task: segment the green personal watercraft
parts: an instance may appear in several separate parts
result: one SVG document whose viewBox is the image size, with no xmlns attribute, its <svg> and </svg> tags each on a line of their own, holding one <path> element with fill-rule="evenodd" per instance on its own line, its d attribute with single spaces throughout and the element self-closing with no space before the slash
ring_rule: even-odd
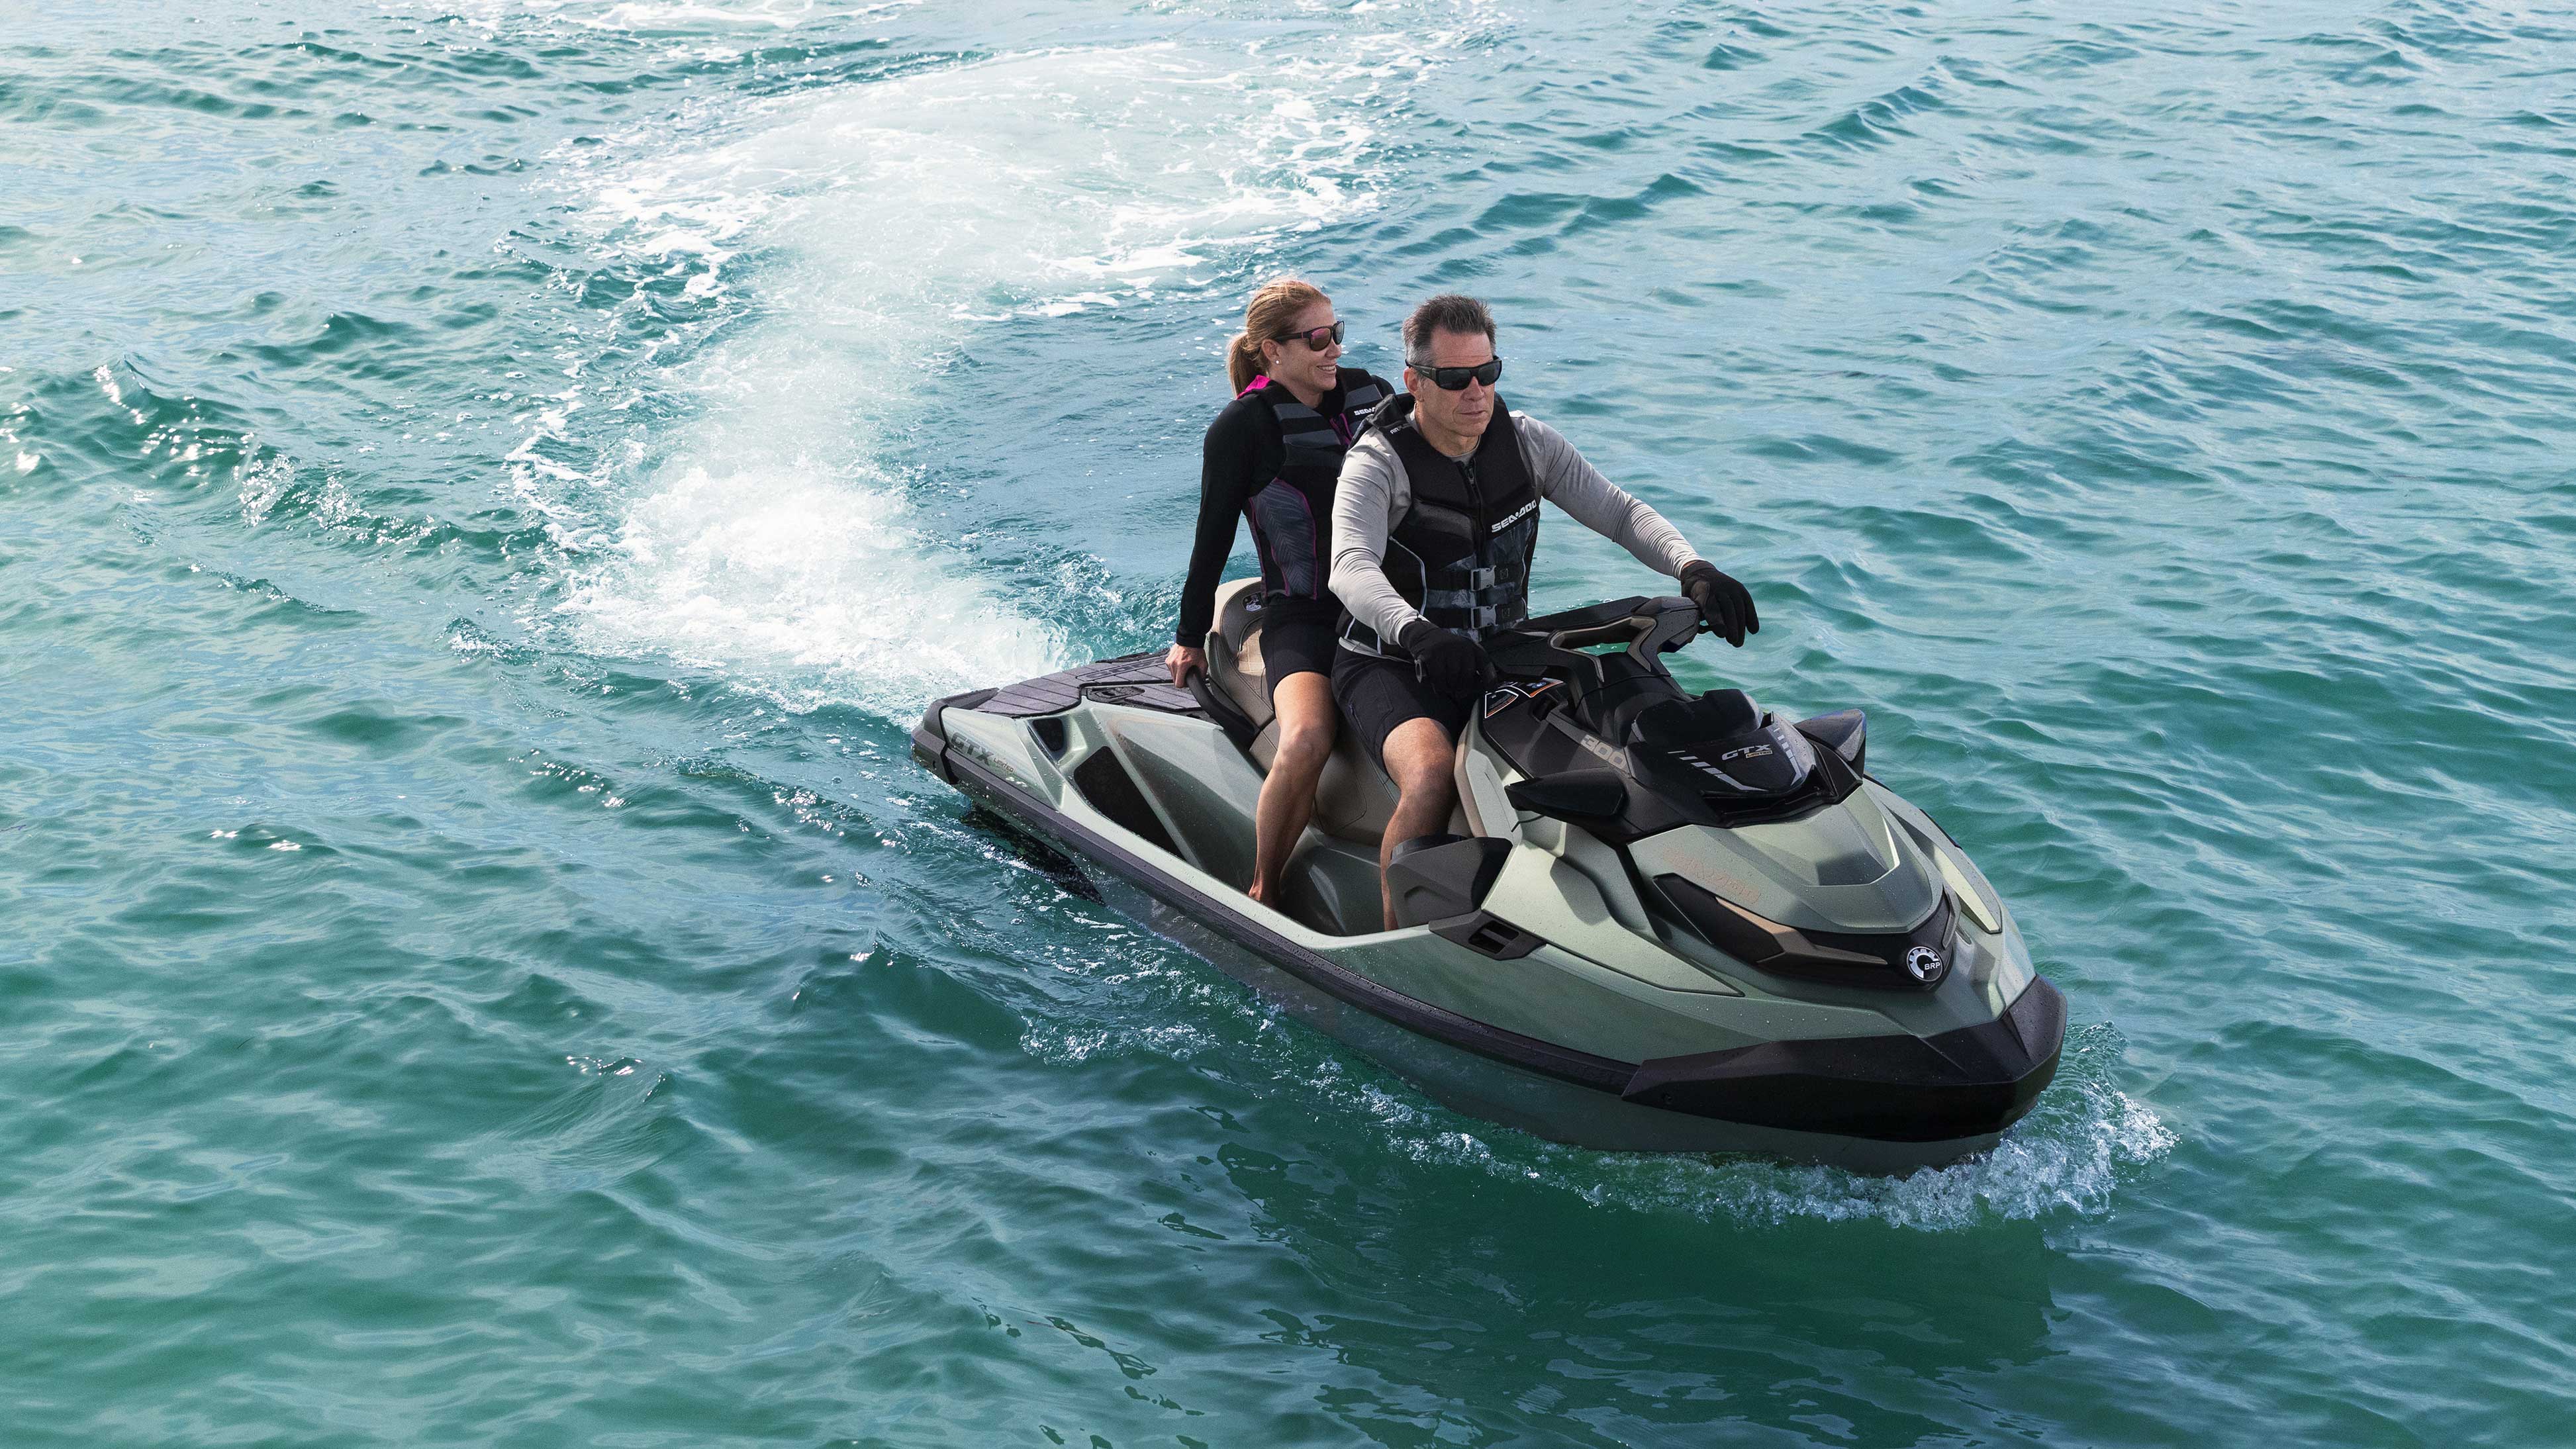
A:
<svg viewBox="0 0 2576 1449">
<path fill-rule="evenodd" d="M 1945 1163 L 1990 1148 L 2053 1077 L 2065 1028 L 2064 998 L 2038 975 L 2002 899 L 1940 826 L 1866 773 L 1864 717 L 1855 709 L 1791 723 L 1732 688 L 1691 695 L 1662 662 L 1701 630 L 1685 598 L 1632 598 L 1532 620 L 1488 643 L 1497 678 L 1468 720 L 1457 754 L 1458 809 L 1448 832 L 1404 844 L 1389 874 L 1401 928 L 1382 930 L 1378 853 L 1395 792 L 1377 765 L 1345 738 L 1324 773 L 1313 823 L 1287 867 L 1280 910 L 1250 900 L 1254 810 L 1275 735 L 1262 671 L 1257 588 L 1247 579 L 1222 591 L 1205 674 L 1175 689 L 1159 654 L 1131 655 L 938 701 L 913 733 L 916 758 L 945 781 L 1071 858 L 1111 901 L 1462 1112 L 1584 1147 L 1629 1151 L 1753 1152 L 1886 1173 Z"/>
</svg>

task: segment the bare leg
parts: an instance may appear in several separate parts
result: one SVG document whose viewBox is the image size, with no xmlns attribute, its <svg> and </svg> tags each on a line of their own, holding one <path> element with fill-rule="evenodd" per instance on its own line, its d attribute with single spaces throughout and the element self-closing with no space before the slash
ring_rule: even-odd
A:
<svg viewBox="0 0 2576 1449">
<path fill-rule="evenodd" d="M 1382 913 L 1386 930 L 1397 929 L 1391 894 L 1385 884 L 1384 873 L 1398 844 L 1444 829 L 1455 805 L 1453 746 L 1445 729 L 1431 718 L 1414 718 L 1395 728 L 1382 747 L 1382 759 L 1399 795 L 1381 846 Z"/>
<path fill-rule="evenodd" d="M 1279 905 L 1279 878 L 1311 818 L 1318 782 L 1334 741 L 1338 715 L 1327 675 L 1304 670 L 1276 681 L 1271 696 L 1279 730 L 1276 752 L 1260 793 L 1256 813 L 1256 860 L 1252 899 L 1275 908 Z"/>
</svg>

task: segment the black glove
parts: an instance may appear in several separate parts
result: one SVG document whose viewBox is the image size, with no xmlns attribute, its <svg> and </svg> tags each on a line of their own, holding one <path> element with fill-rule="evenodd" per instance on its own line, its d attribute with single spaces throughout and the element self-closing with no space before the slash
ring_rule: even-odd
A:
<svg viewBox="0 0 2576 1449">
<path fill-rule="evenodd" d="M 1491 671 L 1483 646 L 1474 640 L 1418 618 L 1404 626 L 1397 643 L 1413 656 L 1419 676 L 1438 691 L 1456 698 L 1473 698 L 1482 693 Z"/>
<path fill-rule="evenodd" d="M 1758 617 L 1750 593 L 1742 583 L 1703 560 L 1695 560 L 1683 567 L 1679 575 L 1681 589 L 1697 606 L 1708 630 L 1725 638 L 1732 646 L 1741 647 L 1747 634 L 1759 632 Z"/>
</svg>

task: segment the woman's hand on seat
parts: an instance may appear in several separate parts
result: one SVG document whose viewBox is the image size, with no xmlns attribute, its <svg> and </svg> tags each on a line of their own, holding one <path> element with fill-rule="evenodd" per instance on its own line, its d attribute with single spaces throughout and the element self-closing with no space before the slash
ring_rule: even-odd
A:
<svg viewBox="0 0 2576 1449">
<path fill-rule="evenodd" d="M 1203 649 L 1175 643 L 1167 653 L 1166 660 L 1173 684 L 1177 687 L 1185 687 L 1187 675 L 1192 672 L 1204 672 L 1206 663 L 1205 653 Z"/>
</svg>

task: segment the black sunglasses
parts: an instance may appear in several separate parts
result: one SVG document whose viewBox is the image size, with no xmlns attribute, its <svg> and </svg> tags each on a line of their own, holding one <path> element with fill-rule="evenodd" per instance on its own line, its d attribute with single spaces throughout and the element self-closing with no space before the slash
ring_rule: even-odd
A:
<svg viewBox="0 0 2576 1449">
<path fill-rule="evenodd" d="M 1274 340 L 1282 342 L 1301 340 L 1312 350 L 1319 352 L 1330 346 L 1341 344 L 1344 336 L 1345 323 L 1338 321 L 1328 327 L 1312 329 L 1308 331 L 1279 334 Z"/>
<path fill-rule="evenodd" d="M 1502 359 L 1495 358 L 1474 367 L 1434 367 L 1416 364 L 1412 369 L 1418 374 L 1429 378 L 1436 386 L 1445 391 L 1463 391 L 1471 381 L 1491 387 L 1502 375 Z"/>
</svg>

